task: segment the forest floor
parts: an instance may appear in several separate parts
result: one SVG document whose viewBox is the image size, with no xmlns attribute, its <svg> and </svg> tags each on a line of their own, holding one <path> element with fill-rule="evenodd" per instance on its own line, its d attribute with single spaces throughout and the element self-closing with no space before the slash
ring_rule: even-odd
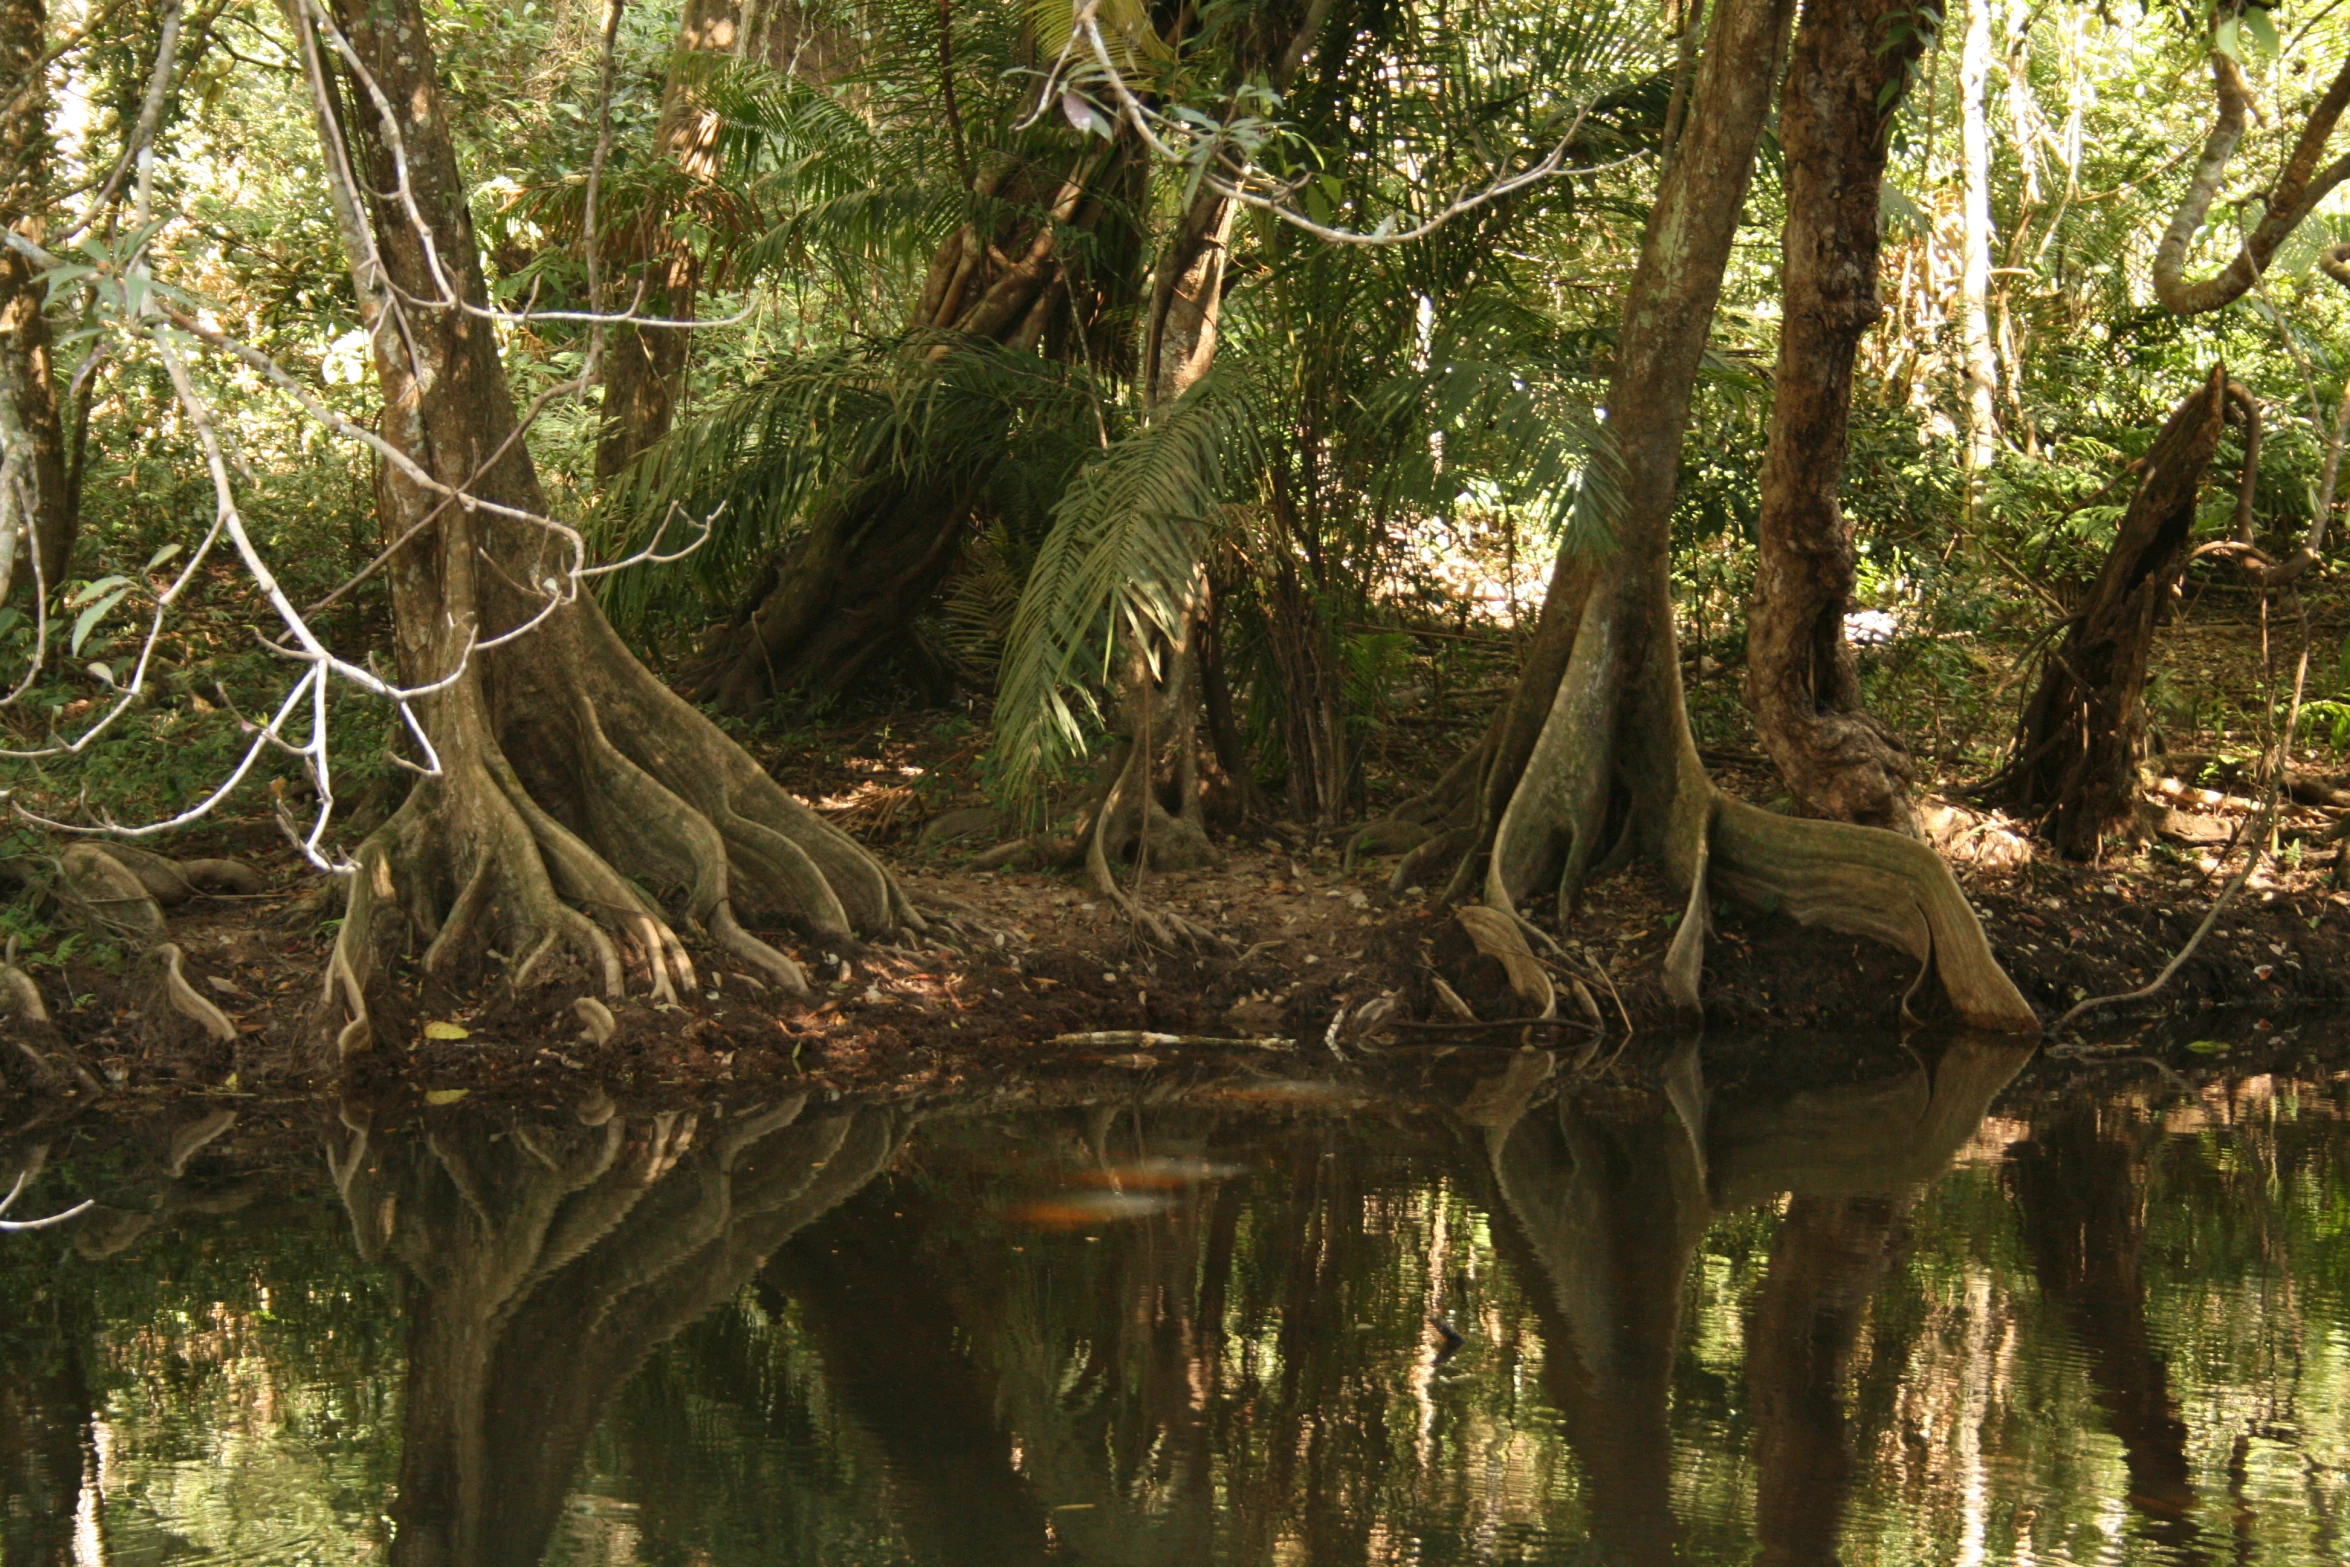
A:
<svg viewBox="0 0 2350 1567">
<path fill-rule="evenodd" d="M 780 779 L 892 859 L 916 899 L 983 933 L 975 943 L 828 949 L 775 936 L 806 968 L 816 993 L 803 1003 L 770 991 L 703 949 L 703 994 L 663 1007 L 632 994 L 609 1041 L 590 1045 L 560 986 L 517 995 L 494 983 L 471 995 L 419 989 L 378 1013 L 379 1048 L 356 1073 L 448 1092 L 581 1076 L 624 1092 L 807 1079 L 844 1090 L 924 1082 L 946 1088 L 1044 1064 L 1144 1071 L 1200 1053 L 1355 1053 L 1538 1043 L 1576 1051 L 1670 1024 L 1658 977 L 1681 901 L 1637 870 L 1595 884 L 1562 934 L 1558 962 L 1589 978 L 1602 1025 L 1527 1025 L 1498 963 L 1478 954 L 1452 913 L 1426 892 L 1389 893 L 1390 859 L 1344 865 L 1344 840 L 1275 820 L 1224 840 L 1212 867 L 1149 875 L 1129 893 L 1215 934 L 1216 951 L 1155 951 L 1080 872 L 979 871 L 970 862 L 1001 833 L 979 784 L 984 731 L 975 714 L 931 709 L 749 738 Z M 1957 777 L 1938 779 L 1923 799 L 1930 836 L 1954 866 L 2007 970 L 2041 1015 L 2146 983 L 2187 940 L 2243 856 L 2236 840 L 2259 813 L 2230 762 L 2254 748 L 2221 725 L 2149 772 L 2138 847 L 2100 866 L 2055 860 L 2014 825 L 1956 801 Z M 55 1021 L 47 1036 L 112 1084 L 288 1090 L 337 1075 L 318 1045 L 320 981 L 332 927 L 287 923 L 312 880 L 265 819 L 205 826 L 173 850 L 246 858 L 270 889 L 252 898 L 199 900 L 171 912 L 191 973 L 240 1031 L 233 1042 L 214 1042 L 158 1005 L 153 966 L 81 953 L 34 971 Z M 2290 805 L 2277 822 L 2283 852 L 2255 874 L 2155 1007 L 2121 1015 L 2113 1027 L 2208 1047 L 2181 1018 L 2233 1006 L 2237 1032 L 2288 1029 L 2313 1006 L 2350 1000 L 2350 892 L 2337 884 L 2339 808 Z M 1889 948 L 1724 909 L 1705 964 L 1708 1027 L 1723 1032 L 1896 1030 L 1917 966 Z M 1373 812 L 1466 744 L 1482 721 L 1481 690 L 1429 691 L 1367 737 L 1366 773 L 1384 781 Z M 1734 677 L 1693 659 L 1690 674 L 1708 760 L 1726 789 L 1772 804 L 1778 784 L 1737 717 Z M 2167 638 L 2165 679 L 2241 689 L 2244 628 L 2223 626 Z M 2350 791 L 2343 759 L 2308 751 L 2298 763 L 2309 783 Z M 1470 1026 L 1443 1003 L 1438 978 L 1482 1021 Z M 1931 1019 L 1932 985 L 1912 1000 Z"/>
</svg>

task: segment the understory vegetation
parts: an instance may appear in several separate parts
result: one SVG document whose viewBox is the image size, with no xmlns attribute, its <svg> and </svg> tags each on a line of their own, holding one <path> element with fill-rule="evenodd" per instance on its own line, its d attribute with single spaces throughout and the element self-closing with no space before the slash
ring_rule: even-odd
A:
<svg viewBox="0 0 2350 1567">
<path fill-rule="evenodd" d="M 365 1050 L 374 990 L 408 974 L 582 974 L 606 996 L 693 988 L 686 936 L 804 994 L 786 938 L 971 937 L 851 835 L 891 825 L 861 796 L 802 806 L 826 733 L 879 716 L 946 735 L 988 800 L 986 863 L 1082 873 L 1161 947 L 1211 939 L 1152 901 L 1146 877 L 1263 838 L 1392 857 L 1393 882 L 1569 922 L 1595 873 L 1642 857 L 1700 914 L 1721 898 L 1841 924 L 1936 959 L 1962 1016 L 2029 1022 L 1942 862 L 1946 821 L 2038 834 L 2041 853 L 2118 861 L 2146 843 L 2162 773 L 2263 805 L 2248 851 L 2282 853 L 2276 811 L 2350 752 L 2350 614 L 2334 571 L 2350 393 L 2350 218 L 2333 126 L 2350 96 L 2350 22 L 2313 4 L 1678 0 L 1626 8 L 1507 0 L 1048 0 L 990 7 L 943 0 L 0 0 L 0 668 L 17 964 L 57 964 L 97 939 L 45 895 L 60 846 L 89 829 L 148 828 L 167 854 L 290 841 L 331 890 L 338 1037 Z"/>
</svg>

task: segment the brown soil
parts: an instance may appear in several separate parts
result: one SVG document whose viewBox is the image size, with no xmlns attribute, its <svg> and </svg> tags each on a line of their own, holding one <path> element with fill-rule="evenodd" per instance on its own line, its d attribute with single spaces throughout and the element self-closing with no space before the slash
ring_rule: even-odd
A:
<svg viewBox="0 0 2350 1567">
<path fill-rule="evenodd" d="M 843 1090 L 925 1083 L 954 1087 L 1051 1062 L 1133 1070 L 1260 1049 L 1322 1056 L 1413 1048 L 1590 1042 L 1583 1028 L 1462 1027 L 1435 1004 L 1439 974 L 1484 1020 L 1517 1019 L 1526 1009 L 1426 894 L 1389 895 L 1387 861 L 1342 870 L 1340 848 L 1278 823 L 1225 843 L 1215 867 L 1146 877 L 1136 894 L 1217 934 L 1220 952 L 1157 952 L 1078 874 L 972 871 L 968 863 L 990 835 L 924 842 L 924 824 L 977 808 L 978 727 L 930 714 L 797 734 L 763 755 L 781 778 L 893 857 L 916 897 L 990 933 L 970 950 L 816 946 L 772 933 L 807 969 L 817 994 L 804 1006 L 765 989 L 713 950 L 696 950 L 706 989 L 686 1005 L 657 1008 L 638 995 L 617 1006 L 614 1038 L 590 1046 L 561 987 L 517 995 L 493 982 L 466 996 L 423 986 L 379 1019 L 379 1037 L 400 1042 L 354 1065 L 354 1077 L 448 1090 L 594 1078 L 621 1093 L 805 1079 Z M 65 1049 L 114 1088 L 197 1085 L 296 1090 L 337 1076 L 319 1049 L 315 1012 L 331 929 L 287 920 L 314 882 L 264 823 L 212 828 L 176 852 L 240 855 L 264 870 L 272 890 L 257 899 L 206 899 L 172 911 L 172 930 L 195 976 L 240 1028 L 235 1043 L 213 1043 L 162 1009 L 150 969 L 83 958 L 33 971 L 56 1021 L 38 1043 Z M 2149 821 L 2167 831 L 2125 862 L 2093 868 L 2046 860 L 2003 824 L 1945 810 L 1938 834 L 2010 974 L 2043 1015 L 2148 981 L 2191 934 L 2233 866 L 2217 859 L 2251 809 L 2221 781 L 2206 794 L 2191 779 L 2149 796 Z M 2258 875 L 2155 1006 L 2118 1014 L 2114 1028 L 2222 1003 L 2267 1011 L 2350 996 L 2350 894 L 2333 886 L 2332 811 L 2297 810 L 2282 817 L 2282 832 L 2305 839 L 2302 867 Z M 1918 974 L 1909 959 L 1872 944 L 1723 909 L 1704 976 L 1709 1025 L 1733 1030 L 1895 1027 Z M 1659 882 L 1632 872 L 1595 885 L 1562 938 L 1563 964 L 1590 977 L 1609 1036 L 1668 1025 L 1657 974 L 1681 905 Z M 1750 751 L 1708 753 L 1726 786 L 1768 801 L 1776 783 Z M 1289 1042 L 1260 1047 L 1063 1039 L 1108 1030 Z M 1397 1003 L 1389 1022 L 1363 1039 L 1350 1020 L 1382 995 Z M 23 1072 L 11 1050 L 0 1054 L 0 1088 Z M 1930 1018 L 1936 993 L 1927 983 L 1911 1004 Z"/>
</svg>

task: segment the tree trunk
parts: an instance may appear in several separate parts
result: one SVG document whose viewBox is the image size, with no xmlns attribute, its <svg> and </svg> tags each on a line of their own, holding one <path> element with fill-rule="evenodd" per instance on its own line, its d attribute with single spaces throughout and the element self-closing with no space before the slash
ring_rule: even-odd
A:
<svg viewBox="0 0 2350 1567">
<path fill-rule="evenodd" d="M 1786 167 L 1783 303 L 1774 398 L 1761 486 L 1757 580 L 1748 620 L 1749 692 L 1761 737 L 1803 814 L 1913 831 L 1906 791 L 1912 768 L 1900 740 L 1866 712 L 1853 653 L 1843 634 L 1857 569 L 1852 529 L 1839 507 L 1857 344 L 1882 313 L 1876 290 L 1881 190 L 1893 104 L 1925 34 L 1904 0 L 1810 0 L 1799 26 L 1781 106 L 1780 131 Z"/>
<path fill-rule="evenodd" d="M 68 573 L 77 521 L 69 485 L 65 435 L 54 380 L 51 333 L 43 312 L 47 286 L 36 280 L 31 263 L 12 249 L 0 246 L 0 403 L 0 444 L 5 444 L 23 504 L 24 575 L 52 594 Z M 48 43 L 44 0 L 0 0 L 0 82 L 14 91 L 0 107 L 0 166 L 8 182 L 0 190 L 0 225 L 38 243 L 42 236 L 51 150 L 46 72 L 39 68 Z M 0 596 L 5 596 L 11 572 L 0 549 Z"/>
<path fill-rule="evenodd" d="M 500 954 L 513 983 L 530 983 L 559 952 L 575 957 L 608 995 L 622 994 L 629 962 L 657 998 L 693 988 L 693 970 L 674 928 L 698 922 L 733 957 L 796 992 L 806 987 L 790 959 L 743 931 L 737 918 L 762 916 L 836 938 L 921 924 L 892 877 L 871 857 L 774 784 L 735 743 L 642 668 L 585 595 L 564 596 L 561 540 L 540 522 L 547 506 L 518 427 L 492 324 L 466 308 L 430 306 L 446 287 L 478 309 L 486 296 L 420 0 L 336 0 L 336 21 L 391 108 L 420 225 L 391 193 L 400 179 L 381 119 L 364 108 L 349 128 L 368 207 L 341 193 L 337 211 L 375 347 L 386 441 L 468 504 L 455 505 L 387 463 L 378 495 L 385 537 L 414 537 L 389 566 L 398 670 L 406 683 L 446 682 L 414 706 L 436 770 L 356 853 L 348 910 L 331 962 L 329 994 L 348 1014 L 338 1042 L 346 1055 L 370 1044 L 369 993 L 403 951 L 420 942 L 426 971 L 455 974 Z M 315 39 L 291 6 L 319 103 L 332 103 Z M 344 146 L 341 127 L 321 121 L 330 163 Z M 535 628 L 498 647 L 478 646 L 544 615 Z"/>
<path fill-rule="evenodd" d="M 2108 554 L 2022 714 L 2013 759 L 1986 791 L 2020 814 L 2040 818 L 2043 832 L 2068 858 L 2095 857 L 2106 833 L 2130 820 L 2144 722 L 2142 704 L 2157 613 L 2188 565 L 2197 499 L 2226 421 L 2229 385 L 2224 367 L 2215 367 L 2205 382 L 2172 413 L 2143 462 L 2143 477 L 2120 523 Z"/>
<path fill-rule="evenodd" d="M 603 420 L 594 466 L 601 487 L 619 476 L 670 428 L 690 344 L 689 330 L 623 325 L 609 329 L 603 373 Z M 687 182 L 706 181 L 714 172 L 719 116 L 695 96 L 696 77 L 712 54 L 733 53 L 740 31 L 739 7 L 734 0 L 687 0 L 682 13 L 654 140 L 654 157 L 674 165 L 677 177 Z M 692 246 L 668 231 L 669 212 L 660 203 L 650 203 L 616 233 L 607 253 L 613 282 L 612 298 L 593 302 L 597 308 L 624 310 L 643 288 L 637 314 L 675 320 L 692 318 L 700 264 Z"/>
<path fill-rule="evenodd" d="M 1963 239 L 1960 310 L 1967 406 L 1964 451 L 1970 521 L 1983 473 L 1995 458 L 1997 373 L 1987 309 L 1991 236 L 1989 208 L 1989 141 L 1986 118 L 1986 87 L 1989 68 L 1992 0 L 1969 0 L 1958 85 L 1961 128 Z"/>
<path fill-rule="evenodd" d="M 779 71 L 818 81 L 829 80 L 844 68 L 849 57 L 842 41 L 791 3 L 768 11 L 733 0 L 685 0 L 654 138 L 654 156 L 672 165 L 678 178 L 692 186 L 715 176 L 719 116 L 696 95 L 699 80 L 720 55 L 762 61 Z M 599 486 L 610 484 L 672 427 L 693 334 L 689 328 L 621 325 L 609 329 L 604 368 L 603 421 L 594 469 Z M 606 254 L 613 286 L 601 309 L 626 309 L 641 281 L 644 290 L 636 314 L 670 320 L 693 320 L 703 264 L 691 245 L 668 231 L 672 210 L 656 202 L 638 213 L 613 236 Z"/>
<path fill-rule="evenodd" d="M 717 633 L 682 682 L 689 696 L 735 714 L 753 712 L 785 689 L 836 695 L 894 649 L 960 555 L 978 473 L 913 481 L 876 461 L 821 505 L 806 527 L 771 556 L 727 625 Z M 1108 320 L 1123 294 L 1129 236 L 1121 231 L 1135 208 L 1143 162 L 1122 140 L 1083 147 L 1066 173 L 1040 184 L 1044 171 L 999 160 L 979 177 L 976 197 L 993 207 L 1024 214 L 1018 221 L 973 218 L 940 245 L 908 325 L 918 339 L 909 352 L 936 358 L 948 351 L 939 333 L 1099 364 L 1117 360 Z M 1070 236 L 1094 235 L 1094 259 L 1081 266 L 1069 254 Z"/>
<path fill-rule="evenodd" d="M 1992 955 L 1977 918 L 1940 859 L 1916 841 L 1880 829 L 1780 816 L 1719 793 L 1705 775 L 1687 725 L 1670 596 L 1670 520 L 1690 400 L 1787 36 L 1793 0 L 1724 0 L 1714 10 L 1685 129 L 1661 181 L 1627 299 L 1606 407 L 1613 491 L 1607 550 L 1570 537 L 1517 689 L 1489 733 L 1476 792 L 1480 812 L 1453 880 L 1456 889 L 1481 881 L 1485 902 L 1504 909 L 1555 886 L 1562 919 L 1573 909 L 1587 876 L 1617 845 L 1657 858 L 1689 899 L 1665 968 L 1666 990 L 1679 1007 L 1695 1010 L 1713 892 L 1901 947 L 1936 969 L 1958 1014 L 1979 1026 L 2030 1030 L 2038 1021 Z M 1539 712 L 1539 723 L 1519 769 L 1516 750 Z"/>
</svg>

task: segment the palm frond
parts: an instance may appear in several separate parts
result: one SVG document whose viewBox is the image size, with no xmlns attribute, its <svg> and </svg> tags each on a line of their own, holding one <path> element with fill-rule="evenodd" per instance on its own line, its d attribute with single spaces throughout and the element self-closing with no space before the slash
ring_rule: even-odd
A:
<svg viewBox="0 0 2350 1567">
<path fill-rule="evenodd" d="M 1243 398 L 1222 366 L 1202 378 L 1152 423 L 1111 444 L 1068 484 L 1019 600 L 1000 674 L 991 757 L 1000 789 L 1010 800 L 1032 805 L 1052 771 L 1085 748 L 1088 719 L 1097 719 L 1122 631 L 1142 639 L 1182 633 L 1204 545 L 1223 496 L 1227 461 L 1250 445 Z"/>
<path fill-rule="evenodd" d="M 1026 478 L 1070 471 L 1083 433 L 1095 429 L 1096 390 L 1085 370 L 983 340 L 921 333 L 905 339 L 867 341 L 778 360 L 739 395 L 702 418 L 681 425 L 642 459 L 608 505 L 601 546 L 610 557 L 639 551 L 667 524 L 674 545 L 680 518 L 712 519 L 710 537 L 691 559 L 690 571 L 643 567 L 607 578 L 601 598 L 609 616 L 632 629 L 658 614 L 686 614 L 738 592 L 751 573 L 821 505 L 839 503 L 858 485 L 893 484 L 969 494 L 988 486 L 1014 456 Z"/>
</svg>

